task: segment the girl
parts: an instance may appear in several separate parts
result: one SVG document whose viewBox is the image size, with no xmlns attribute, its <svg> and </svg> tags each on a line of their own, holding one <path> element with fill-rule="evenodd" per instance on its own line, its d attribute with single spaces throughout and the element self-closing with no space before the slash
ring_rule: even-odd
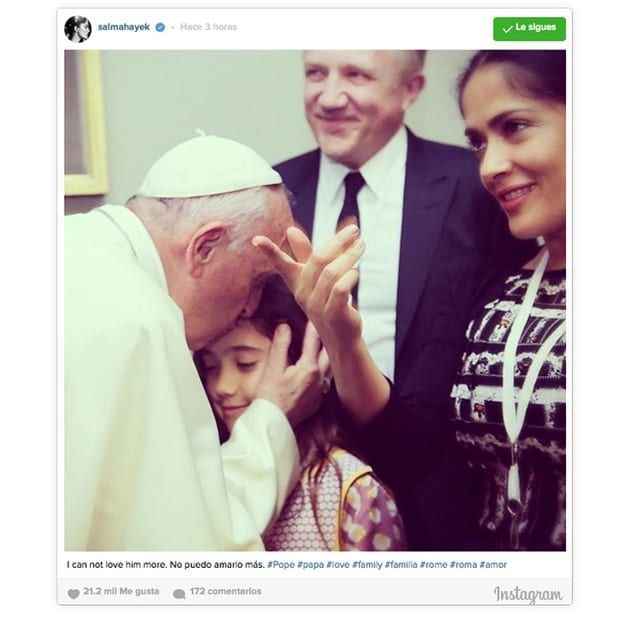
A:
<svg viewBox="0 0 620 620">
<path fill-rule="evenodd" d="M 266 550 L 277 551 L 337 551 L 342 550 L 389 551 L 406 549 L 403 526 L 392 496 L 373 473 L 372 469 L 344 448 L 346 441 L 334 418 L 334 403 L 328 394 L 316 413 L 295 429 L 299 447 L 302 472 L 300 481 L 291 494 L 280 516 L 263 537 Z M 291 363 L 299 358 L 307 318 L 279 278 L 273 278 L 264 288 L 259 307 L 252 318 L 240 320 L 234 329 L 198 355 L 197 363 L 209 398 L 219 420 L 223 441 L 227 438 L 237 420 L 254 398 L 277 324 L 288 323 L 293 334 L 288 358 Z"/>
</svg>

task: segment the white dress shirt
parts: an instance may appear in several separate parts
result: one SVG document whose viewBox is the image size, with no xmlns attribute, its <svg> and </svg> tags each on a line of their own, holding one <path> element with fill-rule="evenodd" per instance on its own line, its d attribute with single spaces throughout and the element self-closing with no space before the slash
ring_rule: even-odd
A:
<svg viewBox="0 0 620 620">
<path fill-rule="evenodd" d="M 395 327 L 401 233 L 407 150 L 407 137 L 404 125 L 379 152 L 361 167 L 360 171 L 366 183 L 358 194 L 361 233 L 367 247 L 359 265 L 360 279 L 358 290 L 358 306 L 363 322 L 363 336 L 375 361 L 383 373 L 393 381 L 395 358 Z M 344 178 L 352 170 L 321 153 L 318 185 L 313 227 L 313 244 L 319 244 L 333 235 L 336 229 L 338 217 L 344 200 Z"/>
</svg>

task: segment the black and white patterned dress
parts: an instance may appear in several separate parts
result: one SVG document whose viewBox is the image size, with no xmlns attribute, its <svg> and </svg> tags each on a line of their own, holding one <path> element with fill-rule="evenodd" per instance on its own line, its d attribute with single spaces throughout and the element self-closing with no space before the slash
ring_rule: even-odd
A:
<svg viewBox="0 0 620 620">
<path fill-rule="evenodd" d="M 510 445 L 502 418 L 502 378 L 504 350 L 510 327 L 524 298 L 533 270 L 522 269 L 506 278 L 503 296 L 485 305 L 483 311 L 469 324 L 467 332 L 468 347 L 463 356 L 462 367 L 452 391 L 454 407 L 452 414 L 460 457 L 466 464 L 466 494 L 471 528 L 469 548 L 541 550 L 564 550 L 566 545 L 566 339 L 563 335 L 552 349 L 538 376 L 518 441 L 518 458 L 523 509 L 515 524 L 507 509 L 507 477 L 511 462 Z M 515 369 L 515 395 L 517 399 L 529 366 L 545 339 L 566 316 L 566 270 L 546 271 L 539 287 L 534 305 L 518 344 Z"/>
</svg>

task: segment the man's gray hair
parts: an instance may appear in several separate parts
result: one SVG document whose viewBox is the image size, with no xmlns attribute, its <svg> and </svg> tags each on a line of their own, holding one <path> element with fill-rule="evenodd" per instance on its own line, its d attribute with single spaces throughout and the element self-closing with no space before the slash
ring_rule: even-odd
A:
<svg viewBox="0 0 620 620">
<path fill-rule="evenodd" d="M 142 208 L 142 196 L 134 196 L 127 201 L 126 206 L 133 210 L 138 210 L 171 235 L 182 234 L 196 229 L 204 223 L 221 220 L 231 226 L 229 249 L 241 253 L 256 230 L 256 224 L 265 216 L 268 199 L 268 187 L 261 186 L 242 190 L 214 195 L 183 198 L 154 198 L 144 197 L 144 203 L 148 202 L 147 208 Z M 267 186 L 273 188 L 282 187 L 279 185 Z M 163 208 L 157 209 L 158 203 Z"/>
<path fill-rule="evenodd" d="M 403 50 L 394 52 L 401 57 L 404 70 L 406 74 L 417 72 L 419 72 L 423 69 L 426 55 L 426 50 Z"/>
</svg>

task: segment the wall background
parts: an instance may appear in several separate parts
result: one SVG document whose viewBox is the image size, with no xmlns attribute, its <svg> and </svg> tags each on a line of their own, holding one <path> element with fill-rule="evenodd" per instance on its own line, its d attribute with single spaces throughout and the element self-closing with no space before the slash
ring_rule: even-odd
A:
<svg viewBox="0 0 620 620">
<path fill-rule="evenodd" d="M 305 120 L 303 105 L 303 76 L 301 52 L 295 51 L 101 51 L 101 57 L 109 184 L 108 194 L 101 196 L 66 197 L 66 213 L 82 212 L 106 202 L 122 204 L 135 192 L 152 163 L 169 148 L 195 135 L 195 128 L 245 143 L 253 148 L 272 164 L 314 148 L 315 142 Z M 454 93 L 455 79 L 473 52 L 467 51 L 428 51 L 425 67 L 427 85 L 419 99 L 408 111 L 405 122 L 420 136 L 444 142 L 464 145 L 463 128 Z"/>
</svg>

